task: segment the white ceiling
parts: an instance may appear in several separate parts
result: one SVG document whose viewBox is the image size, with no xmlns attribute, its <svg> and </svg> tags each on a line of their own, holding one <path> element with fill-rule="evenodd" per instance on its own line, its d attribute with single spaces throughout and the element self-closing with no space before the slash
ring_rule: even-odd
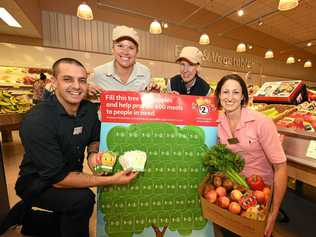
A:
<svg viewBox="0 0 316 237">
<path fill-rule="evenodd" d="M 315 55 L 316 55 L 316 0 L 301 0 L 297 8 L 287 11 L 282 12 L 277 10 L 278 4 L 278 0 L 230 0 L 226 1 L 220 0 L 185 0 L 199 7 L 207 5 L 206 9 L 219 15 L 219 19 L 223 16 L 228 15 L 225 17 L 241 24 L 242 26 L 228 28 L 218 33 L 224 33 L 221 37 L 229 37 L 242 28 L 242 27 L 247 26 L 257 31 L 259 31 L 290 44 L 276 50 L 283 52 L 287 52 L 296 47 L 300 47 L 302 49 Z M 234 11 L 246 5 L 243 12 L 245 12 L 244 16 L 240 17 Z M 306 43 L 311 41 L 315 45 L 311 47 L 306 47 Z M 218 20 L 216 23 L 208 22 L 210 26 L 220 23 Z M 260 19 L 264 24 L 261 26 L 257 25 Z M 267 45 L 262 45 L 262 47 L 267 47 Z M 255 44 L 257 42 L 249 42 Z"/>
</svg>

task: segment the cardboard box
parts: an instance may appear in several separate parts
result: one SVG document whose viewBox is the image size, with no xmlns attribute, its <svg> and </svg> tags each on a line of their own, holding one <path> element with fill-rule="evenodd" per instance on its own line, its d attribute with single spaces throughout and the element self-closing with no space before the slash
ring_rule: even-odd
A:
<svg viewBox="0 0 316 237">
<path fill-rule="evenodd" d="M 271 200 L 271 195 L 268 201 L 268 205 L 266 206 L 264 211 L 266 215 L 265 221 L 259 221 L 246 218 L 232 213 L 227 210 L 220 207 L 215 204 L 210 203 L 203 197 L 203 193 L 204 187 L 209 177 L 206 177 L 199 187 L 199 191 L 202 209 L 203 215 L 205 218 L 210 220 L 218 225 L 223 227 L 243 237 L 264 237 L 264 232 L 266 224 L 268 212 L 270 206 Z"/>
</svg>

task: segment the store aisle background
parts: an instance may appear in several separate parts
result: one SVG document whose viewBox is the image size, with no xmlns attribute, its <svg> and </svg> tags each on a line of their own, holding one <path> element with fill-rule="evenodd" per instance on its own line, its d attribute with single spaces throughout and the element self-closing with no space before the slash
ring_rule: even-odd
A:
<svg viewBox="0 0 316 237">
<path fill-rule="evenodd" d="M 316 188 L 304 186 L 303 193 L 307 198 L 303 198 L 297 195 L 292 190 L 288 190 L 287 194 L 282 206 L 284 211 L 290 216 L 290 223 L 279 223 L 272 237 L 315 237 L 314 223 L 316 219 Z M 3 144 L 3 155 L 5 170 L 10 206 L 12 207 L 15 203 L 19 201 L 19 197 L 16 196 L 14 188 L 19 170 L 19 166 L 23 155 L 23 147 L 20 141 L 17 131 L 13 131 L 13 142 Z M 90 220 L 90 237 L 96 237 L 96 206 L 92 217 Z M 19 229 L 16 229 L 7 231 L 2 237 L 24 237 L 19 233 Z M 89 173 L 89 169 L 85 163 L 84 170 Z M 92 190 L 96 193 L 96 187 Z M 217 237 L 221 237 L 218 233 Z"/>
</svg>

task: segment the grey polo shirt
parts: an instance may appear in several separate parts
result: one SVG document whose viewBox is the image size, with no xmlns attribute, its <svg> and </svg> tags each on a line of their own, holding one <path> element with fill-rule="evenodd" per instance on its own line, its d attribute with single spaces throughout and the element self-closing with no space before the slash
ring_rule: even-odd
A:
<svg viewBox="0 0 316 237">
<path fill-rule="evenodd" d="M 114 60 L 103 65 L 98 66 L 94 70 L 94 72 L 89 81 L 91 84 L 99 86 L 106 90 L 111 90 L 134 91 L 144 91 L 146 87 L 151 81 L 151 74 L 149 68 L 142 64 L 137 62 L 134 65 L 133 70 L 127 82 L 128 83 L 123 83 L 119 77 L 115 72 L 114 67 Z"/>
</svg>

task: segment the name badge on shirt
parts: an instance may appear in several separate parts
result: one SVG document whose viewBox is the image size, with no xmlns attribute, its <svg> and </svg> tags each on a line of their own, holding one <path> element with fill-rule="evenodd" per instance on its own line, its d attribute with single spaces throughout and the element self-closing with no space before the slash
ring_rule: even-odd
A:
<svg viewBox="0 0 316 237">
<path fill-rule="evenodd" d="M 228 138 L 227 140 L 229 144 L 238 144 L 239 142 L 239 140 L 235 137 L 231 138 Z"/>
<path fill-rule="evenodd" d="M 82 134 L 83 128 L 82 126 L 78 126 L 80 127 L 75 127 L 73 131 L 73 135 L 78 135 Z"/>
</svg>

